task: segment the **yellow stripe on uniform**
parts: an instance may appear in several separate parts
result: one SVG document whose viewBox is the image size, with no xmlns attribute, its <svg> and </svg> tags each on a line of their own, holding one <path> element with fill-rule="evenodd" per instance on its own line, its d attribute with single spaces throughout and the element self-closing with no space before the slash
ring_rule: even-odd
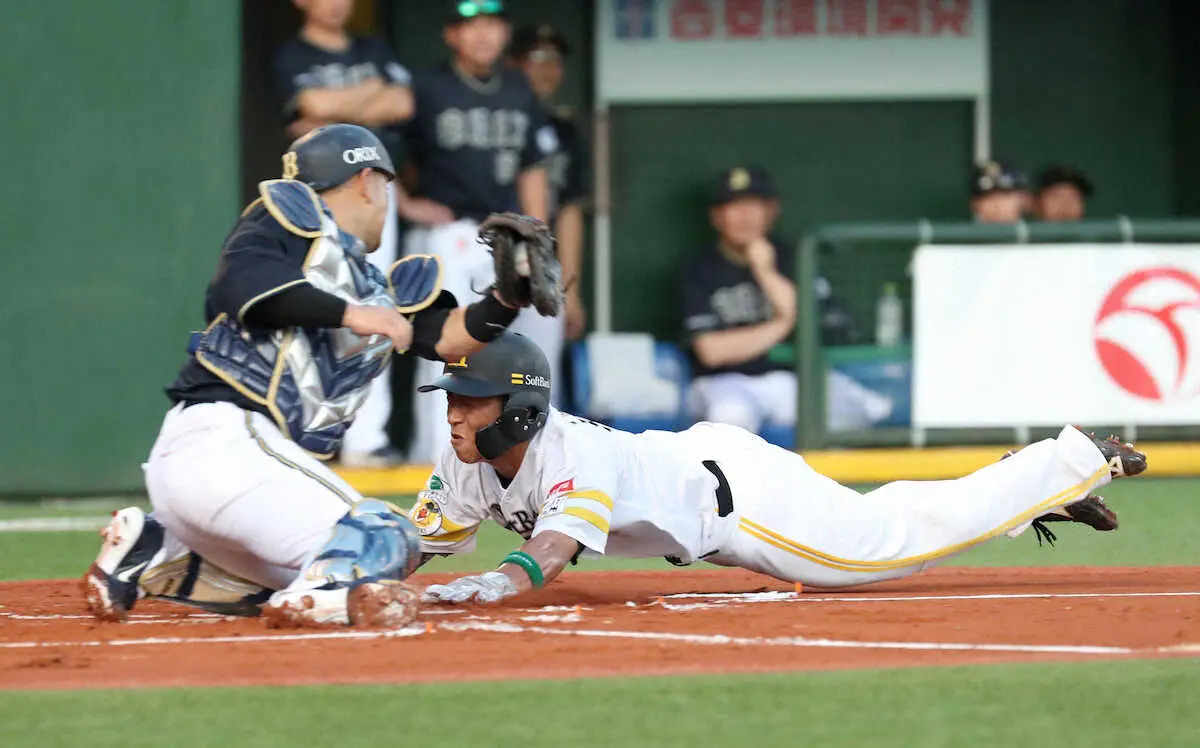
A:
<svg viewBox="0 0 1200 748">
<path fill-rule="evenodd" d="M 1043 514 L 1053 506 L 1071 502 L 1086 495 L 1110 469 L 1106 464 L 1086 480 L 1051 497 L 1012 520 L 978 537 L 916 556 L 888 561 L 864 561 L 840 558 L 806 546 L 745 518 L 740 519 L 739 529 L 755 538 L 819 565 L 838 570 L 856 572 L 870 572 L 891 570 L 905 567 L 947 556 L 996 537 Z"/>
<path fill-rule="evenodd" d="M 583 520 L 594 526 L 602 532 L 606 534 L 610 531 L 610 524 L 608 520 L 593 512 L 588 510 L 573 506 L 569 506 L 564 510 L 564 514 L 573 516 Z"/>
<path fill-rule="evenodd" d="M 440 543 L 456 543 L 468 539 L 476 533 L 478 526 L 477 526 L 444 533 L 439 533 L 432 535 L 423 537 L 421 542 Z"/>
<path fill-rule="evenodd" d="M 602 505 L 611 512 L 614 506 L 612 500 L 608 495 L 601 491 L 595 490 L 581 490 L 568 492 L 565 496 L 569 499 L 586 499 L 594 501 Z"/>
</svg>

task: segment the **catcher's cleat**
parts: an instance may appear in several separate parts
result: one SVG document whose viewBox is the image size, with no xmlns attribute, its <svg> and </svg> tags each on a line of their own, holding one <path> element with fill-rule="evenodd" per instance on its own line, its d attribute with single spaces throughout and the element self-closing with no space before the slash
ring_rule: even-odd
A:
<svg viewBox="0 0 1200 748">
<path fill-rule="evenodd" d="M 154 557 L 163 546 L 164 534 L 162 526 L 137 507 L 130 507 L 114 512 L 112 521 L 100 533 L 104 540 L 101 550 L 82 581 L 87 606 L 94 616 L 100 620 L 123 621 L 138 598 L 138 583 L 142 574 L 150 565 Z"/>
<path fill-rule="evenodd" d="M 271 628 L 319 628 L 349 625 L 360 628 L 400 628 L 414 621 L 419 608 L 420 596 L 411 586 L 390 579 L 360 583 L 352 587 L 342 586 L 331 588 L 286 591 L 277 593 L 263 609 L 263 616 Z"/>
<path fill-rule="evenodd" d="M 1112 436 L 1102 439 L 1093 433 L 1079 430 L 1089 437 L 1102 454 L 1108 463 L 1112 478 L 1129 477 L 1137 475 L 1145 471 L 1147 467 L 1147 462 L 1145 454 L 1136 450 L 1132 444 L 1122 442 L 1117 436 Z"/>
</svg>

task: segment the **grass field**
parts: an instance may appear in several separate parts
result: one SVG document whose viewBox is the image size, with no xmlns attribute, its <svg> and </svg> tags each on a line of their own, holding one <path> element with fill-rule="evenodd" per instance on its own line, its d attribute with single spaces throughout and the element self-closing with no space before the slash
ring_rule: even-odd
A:
<svg viewBox="0 0 1200 748">
<path fill-rule="evenodd" d="M 461 745 L 562 746 L 568 744 L 686 746 L 726 744 L 852 746 L 966 746 L 1046 743 L 1057 746 L 1200 746 L 1200 719 L 1193 706 L 1200 689 L 1200 667 L 1195 659 L 1164 661 L 1025 665 L 932 669 L 874 670 L 746 676 L 451 683 L 421 685 L 62 692 L 6 692 L 0 695 L 0 746 L 254 746 Z M 1200 565 L 1200 479 L 1122 481 L 1106 490 L 1106 497 L 1120 512 L 1122 530 L 1104 535 L 1079 526 L 1054 525 L 1060 539 L 1056 548 L 1039 548 L 1030 532 L 1015 540 L 1001 539 L 958 557 L 953 563 L 1015 566 L 1080 564 L 1098 566 Z M 0 532 L 0 579 L 78 577 L 96 551 L 95 532 L 5 532 Z M 73 516 L 98 519 L 129 500 L 0 504 L 0 528 L 20 519 Z M 488 527 L 474 556 L 440 561 L 429 568 L 466 570 L 492 567 L 518 539 Z M 600 562 L 585 568 L 666 568 L 665 562 Z"/>
</svg>

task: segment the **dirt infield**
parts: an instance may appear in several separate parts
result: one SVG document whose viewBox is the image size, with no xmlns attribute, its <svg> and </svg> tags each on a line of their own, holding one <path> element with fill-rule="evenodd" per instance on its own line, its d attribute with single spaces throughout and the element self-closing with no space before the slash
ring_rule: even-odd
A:
<svg viewBox="0 0 1200 748">
<path fill-rule="evenodd" d="M 84 615 L 77 581 L 0 583 L 0 688 L 55 688 L 393 682 L 916 666 L 1017 661 L 1200 656 L 1200 567 L 1058 568 L 1031 569 L 948 569 L 846 592 L 794 591 L 787 585 L 745 572 L 707 569 L 666 572 L 579 572 L 566 574 L 550 588 L 505 606 L 440 607 L 423 611 L 418 625 L 396 632 L 326 631 L 284 632 L 267 629 L 260 620 L 226 619 L 164 604 L 142 603 L 127 624 L 100 624 Z M 420 575 L 417 584 L 444 580 L 446 575 Z"/>
</svg>

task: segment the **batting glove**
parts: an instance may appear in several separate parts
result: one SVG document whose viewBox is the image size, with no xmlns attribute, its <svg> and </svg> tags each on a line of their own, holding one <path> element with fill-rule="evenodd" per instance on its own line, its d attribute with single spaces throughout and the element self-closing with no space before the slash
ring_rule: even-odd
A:
<svg viewBox="0 0 1200 748">
<path fill-rule="evenodd" d="M 493 603 L 518 594 L 518 589 L 508 575 L 498 571 L 492 571 L 476 576 L 467 576 L 442 585 L 429 585 L 421 596 L 424 603 L 461 603 L 471 601 L 479 603 Z"/>
</svg>

